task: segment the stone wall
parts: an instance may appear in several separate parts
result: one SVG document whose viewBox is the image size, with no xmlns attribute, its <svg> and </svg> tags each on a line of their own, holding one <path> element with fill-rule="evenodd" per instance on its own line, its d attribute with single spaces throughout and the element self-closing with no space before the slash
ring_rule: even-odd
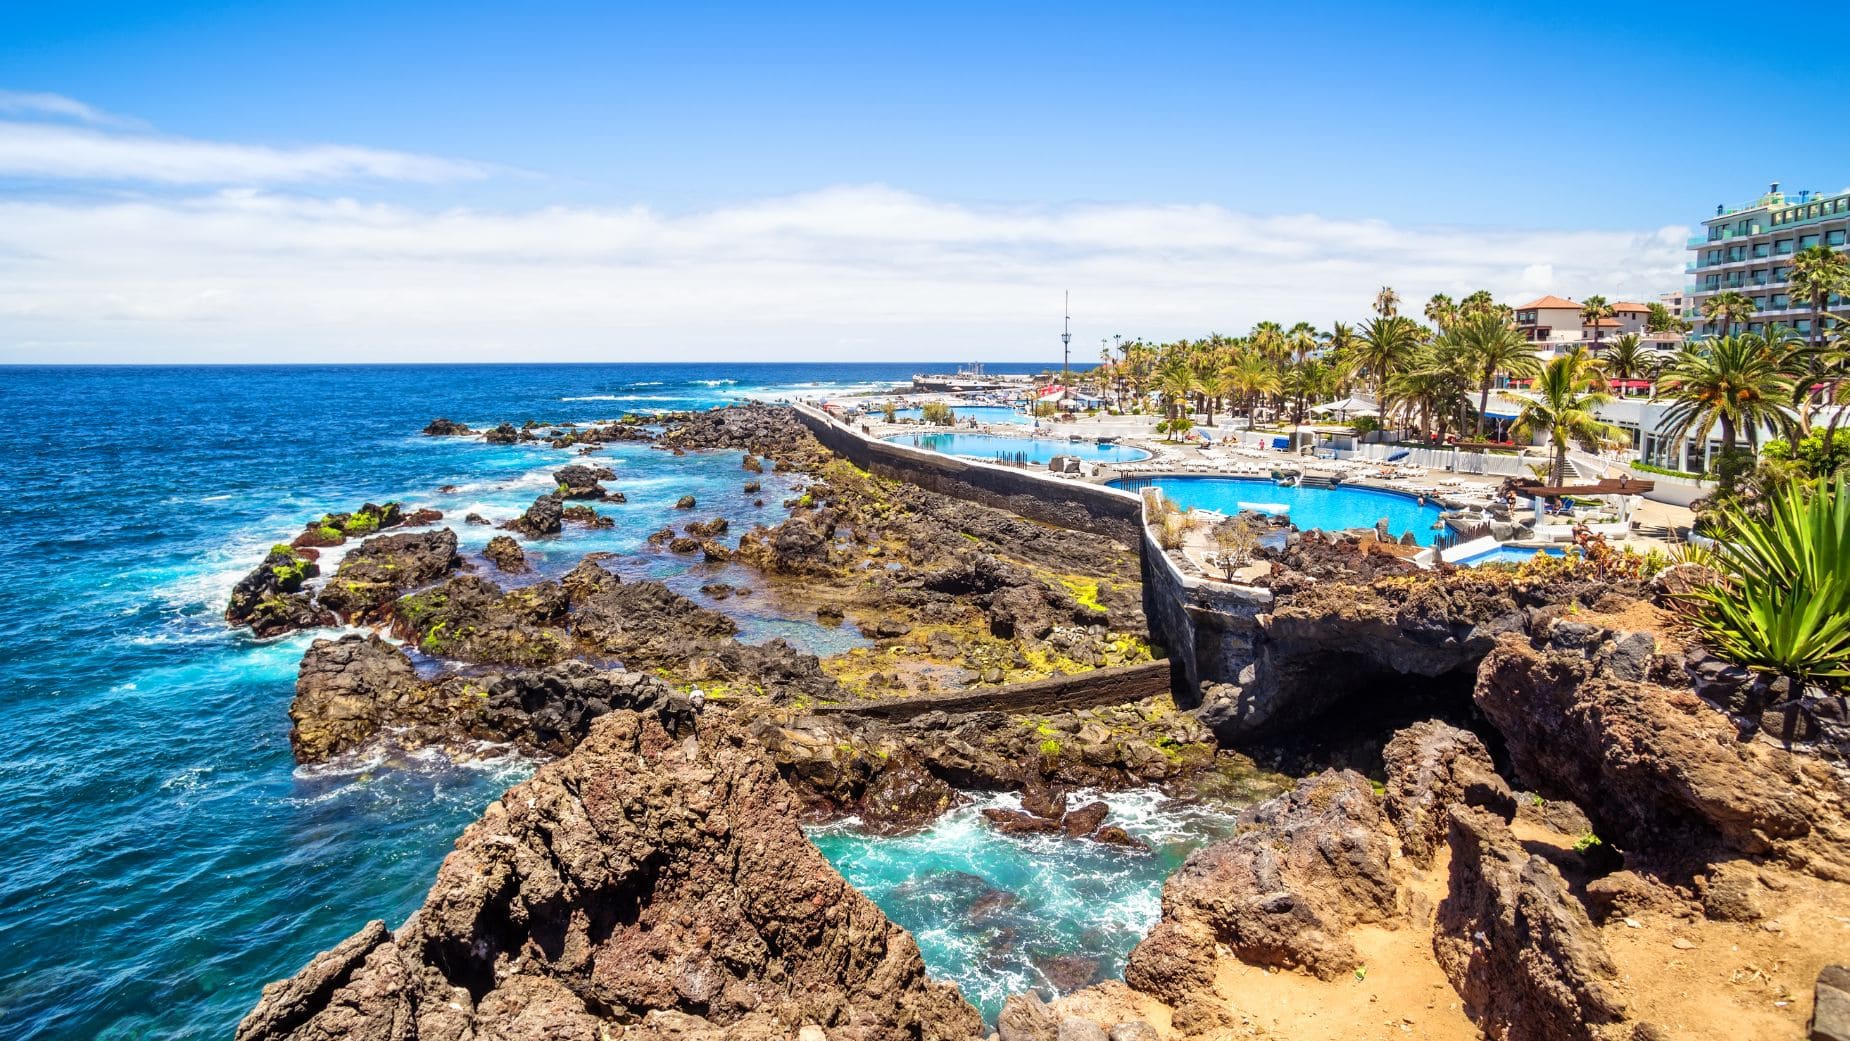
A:
<svg viewBox="0 0 1850 1041">
<path fill-rule="evenodd" d="M 1199 706 L 1203 684 L 1242 681 L 1242 674 L 1256 662 L 1261 634 L 1258 616 L 1269 609 L 1273 598 L 1269 590 L 1214 581 L 1202 576 L 1184 574 L 1157 542 L 1151 529 L 1139 522 L 1143 604 L 1151 641 L 1166 650 L 1171 664 L 1171 691 L 1179 707 L 1192 709 Z"/>
<path fill-rule="evenodd" d="M 894 698 L 815 707 L 817 715 L 856 715 L 890 720 L 909 719 L 931 712 L 963 713 L 991 711 L 1044 713 L 1126 703 L 1171 692 L 1170 663 L 1164 660 L 1145 663 L 1092 670 L 1078 674 L 957 693 Z"/>
<path fill-rule="evenodd" d="M 795 413 L 826 448 L 878 476 L 902 480 L 941 494 L 972 501 L 1055 526 L 1105 535 L 1133 546 L 1138 544 L 1140 500 L 1129 492 L 1036 471 L 982 463 L 874 439 L 820 411 L 801 405 L 795 407 Z"/>
</svg>

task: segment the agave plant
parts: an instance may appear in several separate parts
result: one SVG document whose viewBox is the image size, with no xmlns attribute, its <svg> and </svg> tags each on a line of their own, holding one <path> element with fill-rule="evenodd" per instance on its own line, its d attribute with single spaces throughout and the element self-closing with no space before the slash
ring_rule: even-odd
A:
<svg viewBox="0 0 1850 1041">
<path fill-rule="evenodd" d="M 1843 565 L 1850 556 L 1850 483 L 1842 475 L 1830 481 L 1799 482 L 1778 491 L 1764 505 L 1764 517 L 1735 504 L 1721 508 L 1719 538 L 1711 559 L 1725 581 L 1691 592 L 1694 625 L 1719 655 L 1758 671 L 1788 677 L 1798 684 L 1816 683 L 1841 688 L 1850 677 L 1850 569 Z"/>
</svg>

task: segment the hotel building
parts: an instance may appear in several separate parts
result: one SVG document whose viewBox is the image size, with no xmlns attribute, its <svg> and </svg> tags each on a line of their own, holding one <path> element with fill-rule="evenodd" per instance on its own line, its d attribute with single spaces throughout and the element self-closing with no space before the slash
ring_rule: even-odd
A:
<svg viewBox="0 0 1850 1041">
<path fill-rule="evenodd" d="M 1767 193 L 1749 205 L 1733 209 L 1718 205 L 1715 216 L 1703 222 L 1703 231 L 1688 242 L 1696 257 L 1685 269 L 1695 280 L 1687 288 L 1689 318 L 1702 336 L 1733 331 L 1761 332 L 1770 322 L 1785 325 L 1802 334 L 1811 333 L 1810 301 L 1792 297 L 1789 290 L 1791 256 L 1800 251 L 1820 244 L 1842 250 L 1850 236 L 1850 191 L 1829 195 L 1808 191 L 1782 193 L 1776 181 Z M 1754 301 L 1758 311 L 1749 322 L 1727 331 L 1701 314 L 1704 303 L 1717 294 L 1732 290 L 1742 292 Z M 1850 302 L 1836 296 L 1828 303 L 1832 313 L 1850 314 Z"/>
</svg>

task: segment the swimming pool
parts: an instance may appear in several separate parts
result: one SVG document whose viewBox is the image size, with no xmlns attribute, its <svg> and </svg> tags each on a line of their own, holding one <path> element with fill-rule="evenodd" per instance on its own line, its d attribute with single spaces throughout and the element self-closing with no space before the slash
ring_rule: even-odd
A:
<svg viewBox="0 0 1850 1041">
<path fill-rule="evenodd" d="M 959 424 L 972 419 L 984 424 L 1029 424 L 1033 418 L 1029 415 L 1006 406 L 973 406 L 952 404 L 952 410 Z M 896 418 L 918 420 L 922 418 L 922 409 L 909 408 L 896 411 Z"/>
<path fill-rule="evenodd" d="M 1141 449 L 1117 444 L 1100 445 L 1093 441 L 1071 441 L 1053 438 L 1020 438 L 978 433 L 946 432 L 922 434 L 903 434 L 886 438 L 890 442 L 910 445 L 949 455 L 993 461 L 999 458 L 1007 461 L 1044 464 L 1057 455 L 1073 456 L 1088 462 L 1130 462 L 1148 458 L 1149 453 Z"/>
<path fill-rule="evenodd" d="M 1285 513 L 1300 530 L 1319 529 L 1329 531 L 1356 528 L 1373 528 L 1379 519 L 1387 519 L 1389 532 L 1396 538 L 1409 531 L 1419 545 L 1431 545 L 1438 530 L 1440 507 L 1433 503 L 1422 505 L 1411 495 L 1353 486 L 1331 488 L 1282 486 L 1264 478 L 1181 477 L 1125 478 L 1109 482 L 1113 486 L 1137 492 L 1146 487 L 1159 487 L 1167 498 L 1183 507 L 1217 511 L 1231 515 L 1245 509 L 1274 514 Z"/>
<path fill-rule="evenodd" d="M 1522 547 L 1503 545 L 1495 549 L 1453 562 L 1465 566 L 1476 566 L 1486 564 L 1517 564 L 1525 562 L 1539 555 L 1545 555 L 1555 557 L 1566 557 L 1566 549 L 1555 547 Z"/>
</svg>

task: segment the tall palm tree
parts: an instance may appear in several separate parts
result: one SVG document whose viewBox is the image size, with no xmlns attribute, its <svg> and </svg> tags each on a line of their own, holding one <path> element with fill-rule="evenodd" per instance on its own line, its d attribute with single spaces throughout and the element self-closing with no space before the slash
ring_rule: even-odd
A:
<svg viewBox="0 0 1850 1041">
<path fill-rule="evenodd" d="M 1394 373 L 1405 367 L 1421 343 L 1419 327 L 1410 318 L 1390 315 L 1364 323 L 1350 360 L 1354 374 L 1364 374 L 1376 388 L 1379 411 L 1385 427 L 1391 412 L 1391 379 Z"/>
<path fill-rule="evenodd" d="M 1447 294 L 1435 293 L 1426 304 L 1423 313 L 1427 320 L 1437 329 L 1443 332 L 1459 318 L 1459 308 Z"/>
<path fill-rule="evenodd" d="M 1786 369 L 1791 355 L 1771 345 L 1765 336 L 1749 333 L 1716 338 L 1686 347 L 1660 377 L 1660 390 L 1674 401 L 1663 417 L 1669 435 L 1679 439 L 1692 432 L 1705 445 L 1711 429 L 1720 426 L 1723 459 L 1733 456 L 1738 432 L 1745 427 L 1750 446 L 1757 444 L 1759 427 L 1764 423 L 1782 431 L 1792 428 L 1795 418 L 1790 404 L 1794 381 Z M 1724 467 L 1724 478 L 1731 473 Z"/>
<path fill-rule="evenodd" d="M 1316 349 L 1320 341 L 1319 333 L 1310 323 L 1300 321 L 1292 326 L 1284 335 L 1293 362 L 1301 362 Z"/>
<path fill-rule="evenodd" d="M 1485 432 L 1488 397 L 1496 375 L 1501 372 L 1516 376 L 1533 376 L 1540 368 L 1540 360 L 1519 330 L 1493 313 L 1480 313 L 1460 322 L 1442 342 L 1443 349 L 1469 373 L 1478 391 L 1476 435 L 1481 441 Z"/>
<path fill-rule="evenodd" d="M 1590 324 L 1593 329 L 1593 351 L 1597 355 L 1599 351 L 1604 321 L 1612 318 L 1616 311 L 1603 295 L 1589 295 L 1583 302 L 1580 314 L 1583 324 Z"/>
<path fill-rule="evenodd" d="M 1736 326 L 1742 325 L 1758 310 L 1753 300 L 1740 291 L 1728 290 L 1710 297 L 1703 302 L 1702 309 L 1703 316 L 1711 322 L 1710 335 L 1715 336 L 1725 336 L 1730 334 Z"/>
<path fill-rule="evenodd" d="M 1230 392 L 1246 403 L 1249 422 L 1248 429 L 1253 429 L 1258 396 L 1277 392 L 1282 388 L 1278 371 L 1269 360 L 1256 351 L 1250 350 L 1240 353 L 1223 372 Z"/>
<path fill-rule="evenodd" d="M 1406 402 L 1409 412 L 1417 411 L 1420 439 L 1426 440 L 1436 420 L 1439 434 L 1445 434 L 1456 419 L 1462 426 L 1462 416 L 1469 405 L 1466 367 L 1460 365 L 1452 349 L 1445 346 L 1425 345 L 1417 349 L 1406 365 L 1392 377 L 1391 383 L 1396 399 Z"/>
<path fill-rule="evenodd" d="M 1811 304 L 1812 316 L 1809 340 L 1815 350 L 1824 344 L 1824 323 L 1831 297 L 1850 295 L 1850 257 L 1829 246 L 1819 244 L 1799 251 L 1793 256 L 1790 278 L 1790 292 L 1792 296 L 1806 298 Z"/>
<path fill-rule="evenodd" d="M 1458 312 L 1461 317 L 1469 317 L 1493 312 L 1497 307 L 1491 293 L 1486 290 L 1477 290 L 1463 298 L 1458 305 Z"/>
<path fill-rule="evenodd" d="M 1550 484 L 1560 486 L 1566 474 L 1569 445 L 1593 452 L 1615 435 L 1613 428 L 1597 419 L 1594 410 L 1611 399 L 1600 389 L 1601 383 L 1589 353 L 1577 350 L 1552 359 L 1542 371 L 1533 388 L 1537 396 L 1523 407 L 1514 429 L 1522 437 L 1545 432 L 1552 447 L 1549 475 Z"/>
<path fill-rule="evenodd" d="M 1247 341 L 1263 356 L 1270 359 L 1281 359 L 1289 349 L 1287 336 L 1283 328 L 1279 323 L 1271 321 L 1261 321 L 1255 325 Z"/>
<path fill-rule="evenodd" d="M 1394 289 L 1388 286 L 1384 286 L 1379 289 L 1374 302 L 1373 308 L 1379 318 L 1386 319 L 1396 316 L 1400 298 Z"/>
</svg>

